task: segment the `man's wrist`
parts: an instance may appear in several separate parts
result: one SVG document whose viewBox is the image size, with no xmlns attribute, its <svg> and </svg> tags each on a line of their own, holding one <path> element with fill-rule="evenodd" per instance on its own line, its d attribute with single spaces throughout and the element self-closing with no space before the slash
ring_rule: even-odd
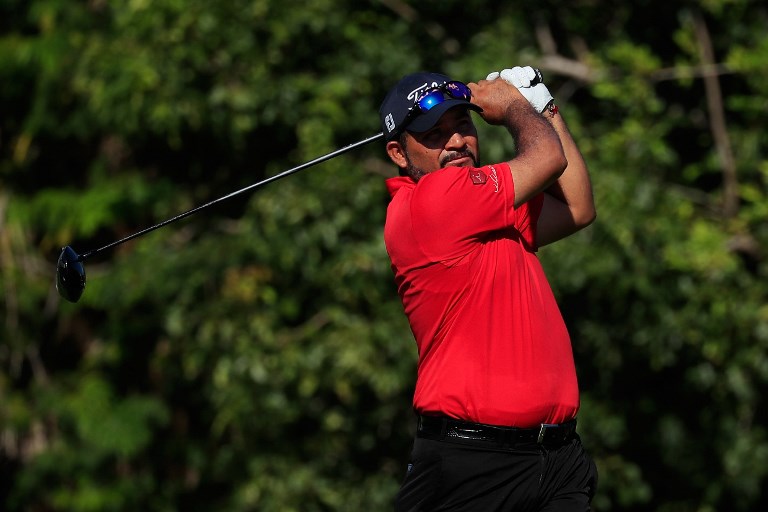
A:
<svg viewBox="0 0 768 512">
<path fill-rule="evenodd" d="M 555 103 L 553 98 L 545 107 L 543 113 L 545 113 L 548 117 L 552 118 L 553 117 L 559 113 L 559 108 Z"/>
</svg>

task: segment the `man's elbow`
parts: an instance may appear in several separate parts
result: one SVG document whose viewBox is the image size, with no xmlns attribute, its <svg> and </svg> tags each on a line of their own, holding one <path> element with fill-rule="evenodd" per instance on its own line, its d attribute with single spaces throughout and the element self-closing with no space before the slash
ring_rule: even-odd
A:
<svg viewBox="0 0 768 512">
<path fill-rule="evenodd" d="M 585 228 L 590 225 L 596 220 L 597 214 L 596 210 L 593 203 L 592 203 L 574 212 L 574 222 L 578 230 Z"/>
<path fill-rule="evenodd" d="M 553 179 L 558 180 L 568 166 L 568 161 L 562 147 L 558 139 L 557 144 L 553 144 L 551 150 L 547 153 L 548 157 L 547 163 Z"/>
</svg>

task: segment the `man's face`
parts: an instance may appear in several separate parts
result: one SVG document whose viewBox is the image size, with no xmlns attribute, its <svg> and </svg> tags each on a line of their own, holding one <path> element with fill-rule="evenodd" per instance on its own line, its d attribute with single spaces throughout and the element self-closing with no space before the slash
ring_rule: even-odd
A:
<svg viewBox="0 0 768 512">
<path fill-rule="evenodd" d="M 421 176 L 448 166 L 478 166 L 478 154 L 479 148 L 476 129 L 473 123 L 470 112 L 465 107 L 456 107 L 447 111 L 430 130 L 419 133 L 406 132 L 404 148 L 398 141 L 391 141 L 387 146 L 389 156 L 398 166 L 407 170 L 408 175 L 417 181 Z"/>
</svg>

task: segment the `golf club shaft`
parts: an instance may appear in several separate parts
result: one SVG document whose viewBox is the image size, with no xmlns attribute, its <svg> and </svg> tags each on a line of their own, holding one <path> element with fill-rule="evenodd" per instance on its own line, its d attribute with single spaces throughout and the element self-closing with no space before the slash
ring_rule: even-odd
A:
<svg viewBox="0 0 768 512">
<path fill-rule="evenodd" d="M 343 147 L 334 151 L 251 185 L 226 195 L 173 217 L 153 226 L 147 228 L 104 246 L 79 255 L 77 259 L 81 262 L 96 254 L 182 219 L 207 208 L 241 194 L 249 191 L 328 160 L 359 147 L 377 140 L 383 137 L 384 133 L 379 133 L 370 137 Z"/>
</svg>

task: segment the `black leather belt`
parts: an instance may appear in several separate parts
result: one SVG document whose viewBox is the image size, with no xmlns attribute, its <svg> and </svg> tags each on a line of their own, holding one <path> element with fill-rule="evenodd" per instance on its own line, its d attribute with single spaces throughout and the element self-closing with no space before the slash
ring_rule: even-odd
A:
<svg viewBox="0 0 768 512">
<path fill-rule="evenodd" d="M 576 429 L 576 419 L 560 424 L 542 424 L 538 427 L 527 428 L 504 427 L 461 421 L 446 417 L 434 416 L 419 416 L 417 436 L 423 438 L 465 444 L 473 444 L 503 448 L 512 448 L 522 445 L 539 445 L 549 448 L 559 447 L 573 439 Z"/>
</svg>

